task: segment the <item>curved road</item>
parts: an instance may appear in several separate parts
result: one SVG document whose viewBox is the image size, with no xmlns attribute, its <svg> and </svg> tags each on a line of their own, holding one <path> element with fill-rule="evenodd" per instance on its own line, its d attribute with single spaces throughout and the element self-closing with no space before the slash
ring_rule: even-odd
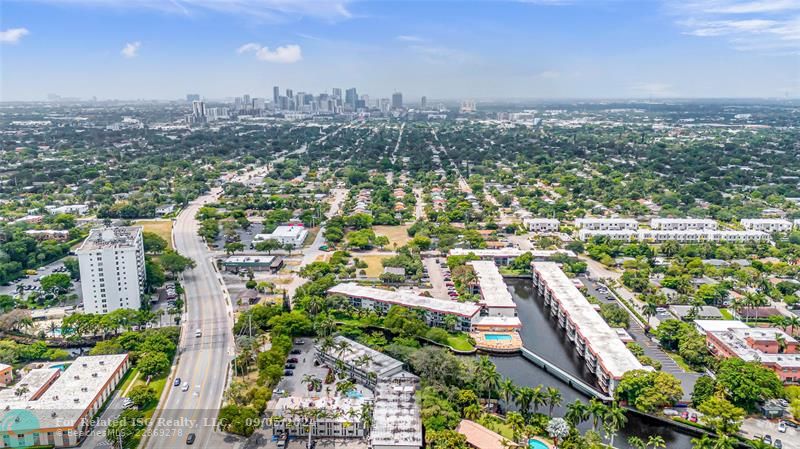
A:
<svg viewBox="0 0 800 449">
<path fill-rule="evenodd" d="M 154 449 L 172 449 L 186 446 L 186 436 L 191 432 L 196 434 L 195 448 L 217 448 L 224 444 L 223 435 L 215 430 L 214 424 L 224 391 L 229 364 L 234 353 L 232 331 L 232 317 L 229 297 L 204 243 L 197 234 L 198 223 L 194 216 L 203 204 L 215 201 L 221 190 L 217 188 L 209 194 L 197 199 L 181 212 L 174 223 L 173 238 L 177 251 L 195 261 L 196 267 L 184 273 L 182 284 L 186 292 L 187 311 L 183 319 L 178 361 L 168 381 L 166 398 L 162 398 L 161 413 L 154 416 L 156 420 L 151 427 L 152 433 L 143 447 Z M 188 392 L 172 385 L 176 377 L 190 384 Z M 196 329 L 201 329 L 202 337 L 195 337 Z"/>
</svg>

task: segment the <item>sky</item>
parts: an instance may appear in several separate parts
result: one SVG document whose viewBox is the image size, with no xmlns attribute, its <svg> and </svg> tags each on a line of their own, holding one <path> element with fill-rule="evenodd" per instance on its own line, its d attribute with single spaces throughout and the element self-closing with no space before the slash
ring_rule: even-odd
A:
<svg viewBox="0 0 800 449">
<path fill-rule="evenodd" d="M 800 0 L 401 0 L 2 0 L 0 7 L 0 101 L 43 100 L 51 93 L 67 97 L 110 99 L 177 99 L 194 92 L 209 100 L 245 95 L 271 98 L 273 85 L 315 94 L 352 86 L 376 99 L 400 90 L 409 102 L 425 94 L 429 99 L 600 98 L 643 98 L 800 97 Z"/>
</svg>

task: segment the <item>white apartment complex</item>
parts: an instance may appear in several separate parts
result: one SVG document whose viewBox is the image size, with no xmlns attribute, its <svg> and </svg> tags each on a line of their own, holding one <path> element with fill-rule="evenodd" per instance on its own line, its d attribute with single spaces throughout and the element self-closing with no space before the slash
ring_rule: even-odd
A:
<svg viewBox="0 0 800 449">
<path fill-rule="evenodd" d="M 717 221 L 710 219 L 680 218 L 653 218 L 650 223 L 650 227 L 655 230 L 663 230 L 667 231 L 676 230 L 718 230 L 718 225 Z"/>
<path fill-rule="evenodd" d="M 756 241 L 770 241 L 770 235 L 764 232 L 752 230 L 743 231 L 721 230 L 640 230 L 636 231 L 630 230 L 598 230 L 580 229 L 579 234 L 579 239 L 585 241 L 597 236 L 605 237 L 612 240 L 629 241 L 638 241 L 650 243 L 663 243 L 669 241 L 675 241 L 680 243 L 715 242 L 721 242 L 742 243 Z"/>
<path fill-rule="evenodd" d="M 579 218 L 575 220 L 575 226 L 580 229 L 595 230 L 636 230 L 639 228 L 639 224 L 637 220 L 629 218 L 594 218 L 589 217 L 585 218 Z"/>
<path fill-rule="evenodd" d="M 258 234 L 254 236 L 253 243 L 257 243 L 266 240 L 276 240 L 285 245 L 290 244 L 296 247 L 301 247 L 306 239 L 308 232 L 301 223 L 294 225 L 285 225 L 279 226 L 270 234 Z"/>
<path fill-rule="evenodd" d="M 524 218 L 523 223 L 527 229 L 531 232 L 558 232 L 559 228 L 559 222 L 557 219 L 547 218 Z"/>
<path fill-rule="evenodd" d="M 793 227 L 792 222 L 784 219 L 774 219 L 764 218 L 762 219 L 741 219 L 740 223 L 746 230 L 766 232 L 767 233 L 773 233 L 777 232 L 782 233 L 786 233 L 791 231 Z"/>
<path fill-rule="evenodd" d="M 115 227 L 93 229 L 76 253 L 79 261 L 84 309 L 84 313 L 104 314 L 121 308 L 139 309 L 141 305 L 141 296 L 144 291 L 145 275 L 144 251 L 141 226 Z"/>
</svg>

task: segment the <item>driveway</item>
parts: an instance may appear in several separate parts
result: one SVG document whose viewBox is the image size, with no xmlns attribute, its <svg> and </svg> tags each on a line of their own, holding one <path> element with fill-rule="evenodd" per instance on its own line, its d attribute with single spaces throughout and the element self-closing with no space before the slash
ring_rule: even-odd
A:
<svg viewBox="0 0 800 449">
<path fill-rule="evenodd" d="M 750 438 L 760 438 L 766 435 L 770 435 L 773 440 L 778 439 L 782 441 L 784 449 L 800 449 L 800 430 L 788 427 L 786 433 L 782 433 L 778 432 L 778 421 L 773 421 L 762 419 L 746 418 L 743 423 L 740 433 Z"/>
<path fill-rule="evenodd" d="M 440 260 L 444 260 L 444 258 L 426 258 L 422 260 L 423 264 L 427 269 L 432 287 L 430 290 L 431 295 L 436 298 L 445 299 L 449 298 L 447 291 L 441 266 L 435 261 Z"/>
</svg>

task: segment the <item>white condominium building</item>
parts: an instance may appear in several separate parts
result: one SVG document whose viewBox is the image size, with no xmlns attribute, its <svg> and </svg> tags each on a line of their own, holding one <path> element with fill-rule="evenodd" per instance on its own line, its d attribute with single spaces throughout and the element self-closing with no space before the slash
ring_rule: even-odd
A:
<svg viewBox="0 0 800 449">
<path fill-rule="evenodd" d="M 715 220 L 709 219 L 681 218 L 653 218 L 650 223 L 651 228 L 655 230 L 714 230 L 718 229 L 718 224 Z"/>
<path fill-rule="evenodd" d="M 661 243 L 669 241 L 675 241 L 681 243 L 694 243 L 707 241 L 712 242 L 721 242 L 742 243 L 754 241 L 766 241 L 770 240 L 770 235 L 761 231 L 751 230 L 743 231 L 721 230 L 641 230 L 637 231 L 625 230 L 594 230 L 580 229 L 579 234 L 579 239 L 585 241 L 597 236 L 605 237 L 611 240 L 632 241 L 640 241 L 650 243 Z"/>
<path fill-rule="evenodd" d="M 640 224 L 635 219 L 625 218 L 580 218 L 575 220 L 575 226 L 580 229 L 597 230 L 637 230 Z"/>
<path fill-rule="evenodd" d="M 528 230 L 532 232 L 558 232 L 559 228 L 559 222 L 557 219 L 547 218 L 524 218 L 523 223 Z"/>
<path fill-rule="evenodd" d="M 83 243 L 76 251 L 79 261 L 84 308 L 84 313 L 104 314 L 121 308 L 139 309 L 141 305 L 141 296 L 144 291 L 145 277 L 145 269 L 144 252 L 141 226 L 94 228 Z"/>
<path fill-rule="evenodd" d="M 793 226 L 791 221 L 783 219 L 741 219 L 740 223 L 746 230 L 759 231 L 770 233 L 781 232 L 781 233 L 790 232 Z"/>
</svg>

